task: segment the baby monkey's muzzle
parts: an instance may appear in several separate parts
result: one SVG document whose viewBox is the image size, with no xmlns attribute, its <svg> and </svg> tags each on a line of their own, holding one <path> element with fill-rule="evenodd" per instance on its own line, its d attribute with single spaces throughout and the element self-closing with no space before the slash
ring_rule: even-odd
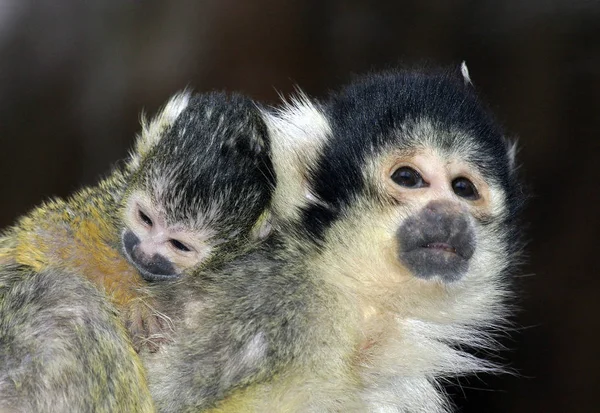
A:
<svg viewBox="0 0 600 413">
<path fill-rule="evenodd" d="M 415 215 L 408 218 L 400 227 L 397 232 L 397 236 L 399 243 L 398 257 L 403 263 L 415 276 L 425 279 L 438 277 L 445 282 L 456 281 L 466 274 L 469 265 L 469 261 L 475 250 L 476 242 L 472 223 L 467 212 L 448 201 L 431 201 L 420 211 Z"/>
<path fill-rule="evenodd" d="M 148 255 L 143 253 L 139 247 L 141 241 L 132 231 L 126 230 L 123 234 L 122 239 L 123 247 L 126 257 L 138 270 L 143 279 L 147 281 L 153 281 L 173 279 L 178 275 L 175 269 L 169 260 L 159 254 Z"/>
</svg>

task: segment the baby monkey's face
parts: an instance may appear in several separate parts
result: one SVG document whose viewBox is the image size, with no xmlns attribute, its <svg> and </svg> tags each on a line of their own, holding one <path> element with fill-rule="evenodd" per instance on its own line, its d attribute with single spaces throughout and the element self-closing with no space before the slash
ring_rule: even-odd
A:
<svg viewBox="0 0 600 413">
<path fill-rule="evenodd" d="M 211 241 L 215 234 L 207 230 L 202 231 L 194 230 L 191 224 L 184 222 L 173 223 L 168 221 L 165 210 L 141 193 L 134 193 L 129 197 L 124 210 L 124 228 L 122 234 L 122 248 L 126 257 L 139 271 L 142 277 L 148 281 L 164 280 L 178 277 L 186 269 L 196 266 L 209 256 L 213 248 Z"/>
</svg>

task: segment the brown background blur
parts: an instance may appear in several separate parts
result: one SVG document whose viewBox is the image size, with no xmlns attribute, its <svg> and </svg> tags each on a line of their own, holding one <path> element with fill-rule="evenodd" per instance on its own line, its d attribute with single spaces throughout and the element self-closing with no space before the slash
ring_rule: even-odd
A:
<svg viewBox="0 0 600 413">
<path fill-rule="evenodd" d="M 91 184 L 117 160 L 124 157 L 138 129 L 139 111 L 155 112 L 172 93 L 189 85 L 199 91 L 214 89 L 238 90 L 265 102 L 277 102 L 277 91 L 288 94 L 296 83 L 316 98 L 346 82 L 352 74 L 402 63 L 456 64 L 466 59 L 475 85 L 506 128 L 520 138 L 523 173 L 535 194 L 527 211 L 530 262 L 517 280 L 522 310 L 517 319 L 520 330 L 504 343 L 511 349 L 503 355 L 520 375 L 461 379 L 462 388 L 451 389 L 462 412 L 600 412 L 600 218 L 600 1 L 554 0 L 458 1 L 343 1 L 225 0 L 164 2 L 152 1 L 38 1 L 36 6 L 22 0 L 1 0 L 0 7 L 0 228 L 10 224 L 15 218 L 50 195 L 66 195 L 83 184 Z"/>
</svg>

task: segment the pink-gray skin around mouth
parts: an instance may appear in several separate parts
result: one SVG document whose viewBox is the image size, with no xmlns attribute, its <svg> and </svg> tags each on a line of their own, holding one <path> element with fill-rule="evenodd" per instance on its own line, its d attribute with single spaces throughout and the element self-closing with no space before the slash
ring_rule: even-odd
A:
<svg viewBox="0 0 600 413">
<path fill-rule="evenodd" d="M 398 230 L 396 235 L 399 241 L 398 257 L 414 275 L 420 278 L 427 279 L 438 277 L 445 282 L 450 282 L 458 280 L 468 272 L 469 262 L 475 251 L 476 242 L 472 223 L 466 213 L 451 207 L 448 202 L 440 201 L 431 201 L 419 212 L 405 221 Z"/>
<path fill-rule="evenodd" d="M 157 254 L 151 256 L 145 255 L 139 248 L 140 240 L 132 231 L 128 230 L 124 232 L 122 241 L 125 253 L 131 262 L 135 265 L 143 279 L 150 281 L 166 280 L 176 278 L 178 274 L 171 262 L 161 255 Z"/>
</svg>

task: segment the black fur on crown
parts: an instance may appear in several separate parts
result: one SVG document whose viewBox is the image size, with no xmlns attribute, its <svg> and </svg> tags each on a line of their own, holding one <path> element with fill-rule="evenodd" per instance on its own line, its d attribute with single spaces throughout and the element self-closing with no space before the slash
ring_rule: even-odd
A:
<svg viewBox="0 0 600 413">
<path fill-rule="evenodd" d="M 214 209 L 217 204 L 221 212 L 212 226 L 219 231 L 228 232 L 251 227 L 270 201 L 271 193 L 275 185 L 275 174 L 271 160 L 270 139 L 259 109 L 253 101 L 239 94 L 212 93 L 192 95 L 187 106 L 168 129 L 148 157 L 151 161 L 149 170 L 144 171 L 146 185 L 152 187 L 166 177 L 167 187 L 160 200 L 170 218 L 175 222 L 185 222 Z M 143 162 L 141 170 L 145 170 Z"/>
<path fill-rule="evenodd" d="M 439 131 L 458 130 L 475 140 L 479 149 L 476 156 L 468 160 L 474 164 L 486 178 L 496 180 L 506 192 L 509 212 L 505 220 L 511 225 L 522 204 L 524 197 L 514 171 L 510 167 L 507 141 L 502 130 L 486 107 L 480 103 L 470 82 L 466 82 L 458 69 L 426 71 L 388 71 L 361 77 L 337 93 L 333 93 L 322 106 L 331 124 L 332 136 L 327 142 L 317 165 L 310 173 L 310 185 L 314 195 L 325 203 L 309 206 L 304 212 L 304 226 L 316 239 L 322 239 L 325 230 L 356 197 L 364 193 L 366 187 L 362 174 L 367 160 L 392 146 L 402 147 L 406 143 L 402 134 L 397 132 L 405 124 L 427 118 Z M 435 143 L 443 146 L 452 146 L 451 140 Z M 507 237 L 515 239 L 516 233 L 510 230 Z"/>
</svg>

